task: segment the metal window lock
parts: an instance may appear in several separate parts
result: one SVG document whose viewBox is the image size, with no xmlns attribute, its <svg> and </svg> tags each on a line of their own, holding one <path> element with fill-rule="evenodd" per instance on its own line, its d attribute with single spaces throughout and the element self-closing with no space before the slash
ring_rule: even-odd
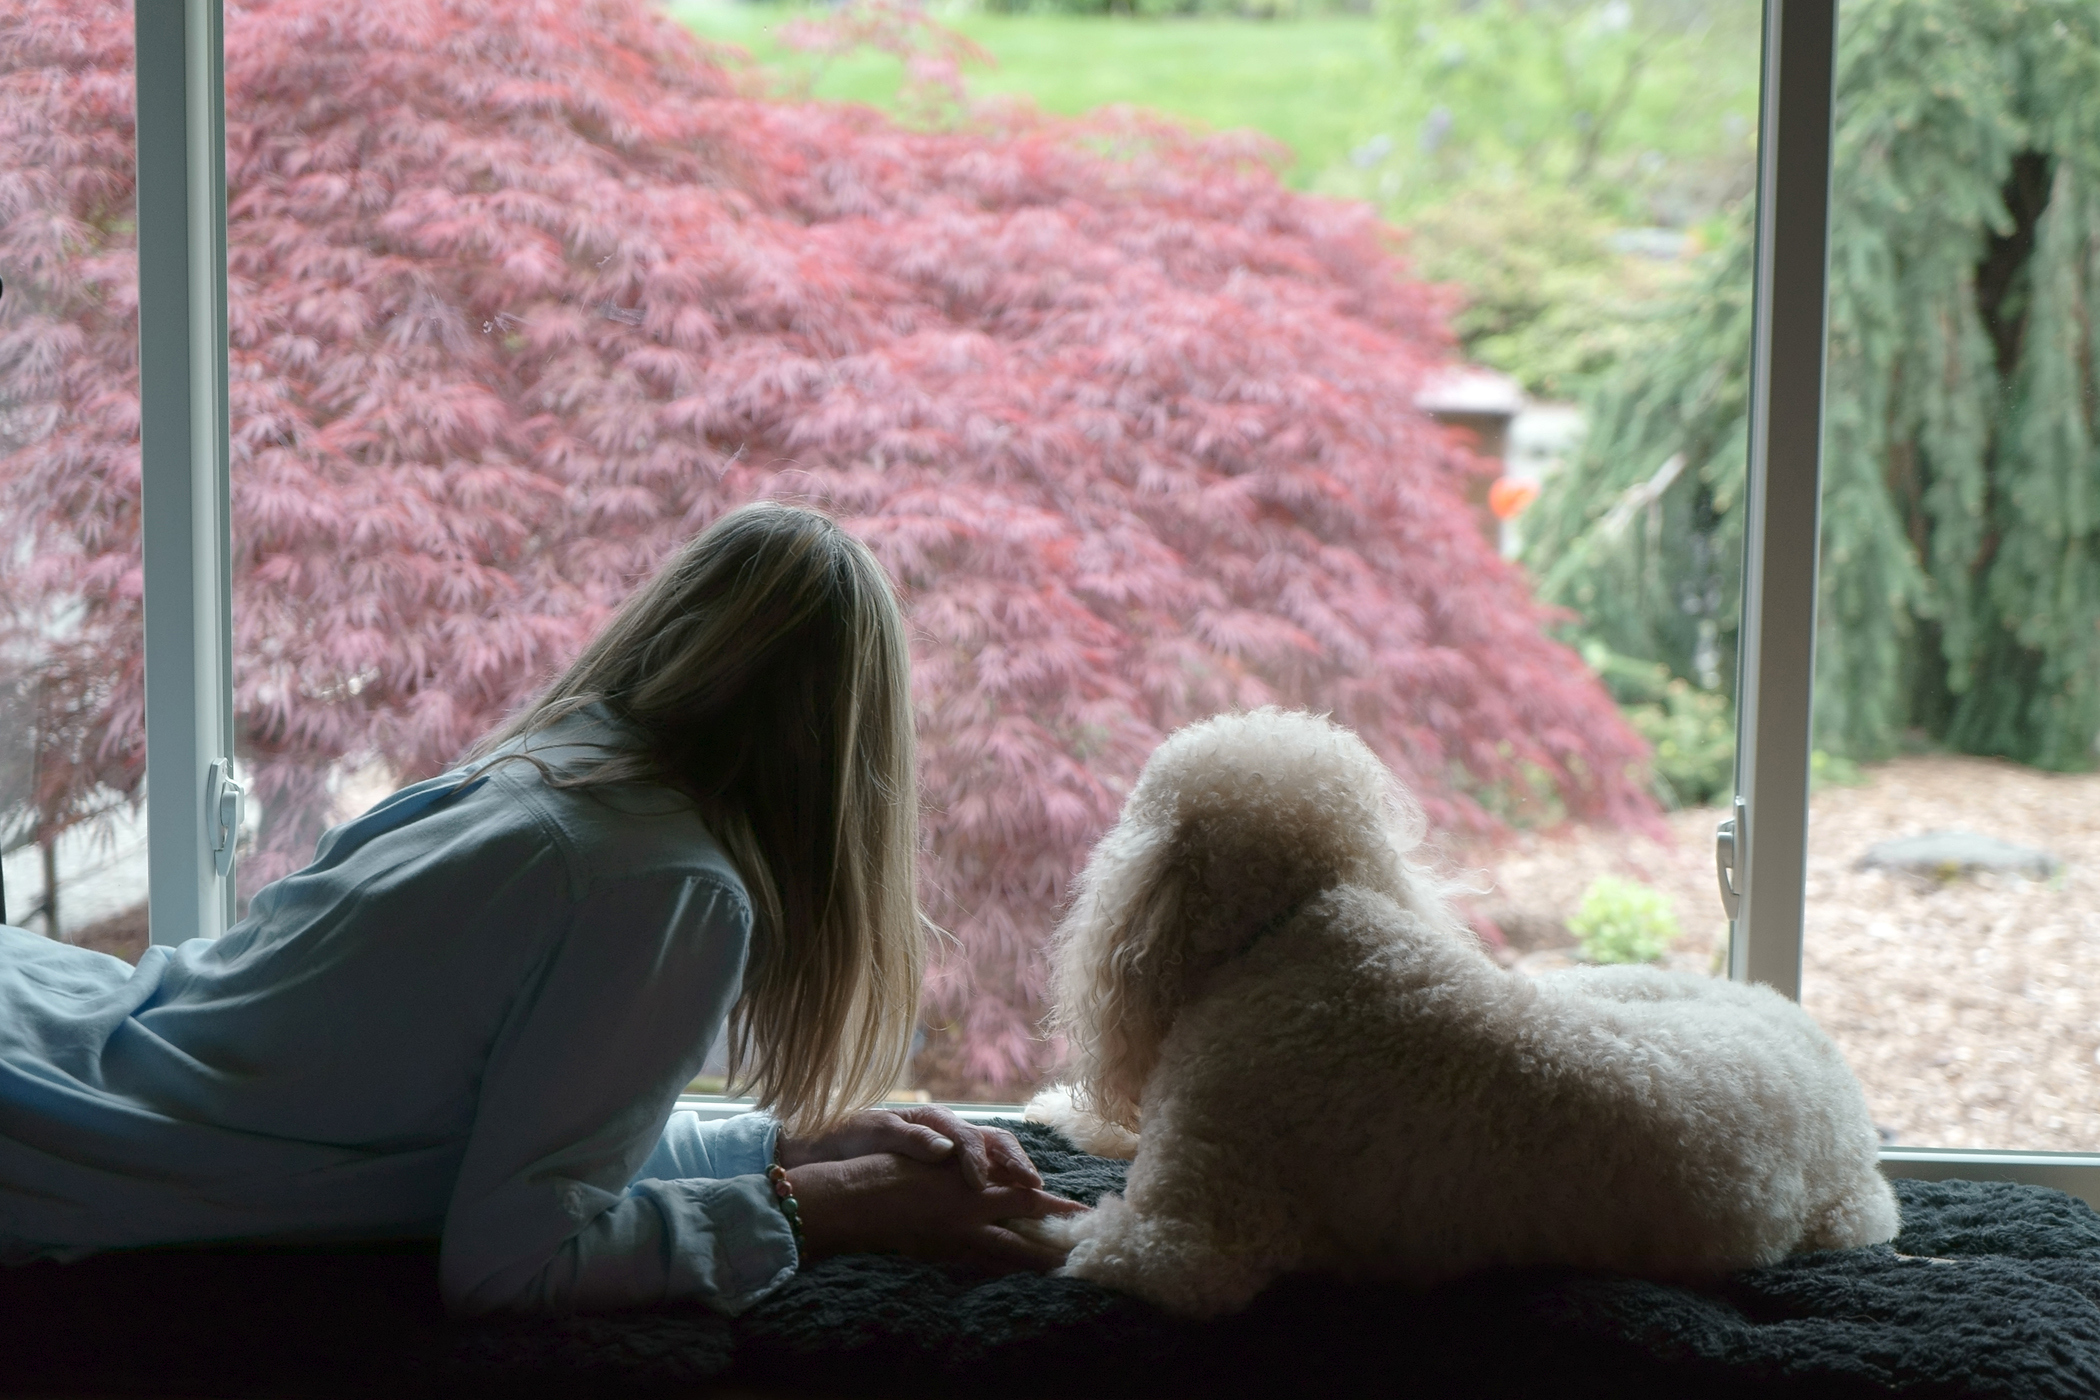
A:
<svg viewBox="0 0 2100 1400">
<path fill-rule="evenodd" d="M 221 878 L 230 875 L 233 866 L 244 805 L 245 787 L 232 777 L 230 760 L 221 758 L 213 760 L 208 769 L 206 799 L 206 825 L 210 834 L 216 872 Z"/>
<path fill-rule="evenodd" d="M 1728 919 L 1732 921 L 1738 917 L 1741 902 L 1740 855 L 1747 831 L 1746 801 L 1742 796 L 1734 798 L 1733 816 L 1719 823 L 1716 833 L 1716 869 L 1720 898 Z"/>
</svg>

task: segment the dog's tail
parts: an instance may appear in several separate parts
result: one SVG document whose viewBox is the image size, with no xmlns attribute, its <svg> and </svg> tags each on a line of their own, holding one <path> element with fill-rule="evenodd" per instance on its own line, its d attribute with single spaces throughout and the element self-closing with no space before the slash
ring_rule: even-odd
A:
<svg viewBox="0 0 2100 1400">
<path fill-rule="evenodd" d="M 1341 884 L 1368 885 L 1426 916 L 1441 909 L 1441 893 L 1406 857 L 1423 832 L 1419 811 L 1382 762 L 1356 734 L 1317 715 L 1268 708 L 1213 718 L 1174 733 L 1153 753 L 1129 797 L 1117 826 L 1097 846 L 1080 881 L 1078 895 L 1059 931 L 1054 962 L 1054 1021 L 1075 1051 L 1078 1105 L 1134 1128 L 1137 1098 L 1163 1036 L 1193 981 L 1239 951 L 1309 897 Z"/>
</svg>

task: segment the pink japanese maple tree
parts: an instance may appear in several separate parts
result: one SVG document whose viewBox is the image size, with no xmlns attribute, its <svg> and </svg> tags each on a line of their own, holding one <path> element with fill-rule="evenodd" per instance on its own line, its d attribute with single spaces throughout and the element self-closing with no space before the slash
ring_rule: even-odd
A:
<svg viewBox="0 0 2100 1400">
<path fill-rule="evenodd" d="M 928 1068 L 946 1084 L 1013 1085 L 1040 1069 L 1041 947 L 1070 880 L 1156 740 L 1193 717 L 1272 701 L 1330 711 L 1365 735 L 1444 825 L 1490 831 L 1507 805 L 1544 796 L 1580 820 L 1645 820 L 1641 747 L 1462 503 L 1470 451 L 1414 407 L 1420 380 L 1449 354 L 1439 294 L 1414 282 L 1369 211 L 1285 190 L 1268 147 L 1123 111 L 1059 120 L 1022 107 L 966 109 L 940 129 L 907 129 L 866 108 L 769 99 L 741 56 L 702 46 L 636 0 L 233 0 L 226 15 L 237 688 L 242 750 L 267 813 L 252 881 L 303 861 L 327 811 L 329 773 L 375 759 L 405 781 L 439 771 L 561 664 L 656 561 L 723 511 L 759 495 L 799 497 L 835 512 L 886 561 L 912 618 L 932 916 L 952 933 L 927 984 Z M 0 582 L 18 627 L 64 612 L 72 641 L 47 655 L 77 716 L 44 803 L 58 813 L 66 785 L 136 791 L 142 758 L 130 6 L 119 0 L 0 0 L 1 533 Z"/>
</svg>

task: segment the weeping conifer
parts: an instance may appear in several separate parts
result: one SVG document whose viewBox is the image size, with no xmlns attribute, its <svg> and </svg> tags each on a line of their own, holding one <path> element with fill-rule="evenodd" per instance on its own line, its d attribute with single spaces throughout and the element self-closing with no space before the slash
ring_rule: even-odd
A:
<svg viewBox="0 0 2100 1400">
<path fill-rule="evenodd" d="M 1857 758 L 1884 757 L 1912 725 L 1955 747 L 2054 768 L 2089 766 L 2100 727 L 2100 326 L 2100 9 L 2082 0 L 1849 0 L 1840 37 L 1815 723 L 1818 746 Z M 1534 509 L 1529 560 L 1547 598 L 1578 611 L 1588 632 L 1619 653 L 1656 660 L 1702 685 L 1731 687 L 1739 593 L 1751 303 L 1751 232 L 1747 209 L 1684 296 L 1659 315 L 1644 346 L 1598 384 L 1587 445 Z"/>
</svg>

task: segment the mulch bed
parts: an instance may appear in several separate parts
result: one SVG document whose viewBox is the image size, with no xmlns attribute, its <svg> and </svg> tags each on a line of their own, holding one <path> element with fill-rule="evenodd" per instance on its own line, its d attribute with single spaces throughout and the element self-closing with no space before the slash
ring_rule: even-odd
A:
<svg viewBox="0 0 2100 1400">
<path fill-rule="evenodd" d="M 1811 799 L 1802 1002 L 1838 1043 L 1866 1090 L 1875 1121 L 1903 1146 L 2100 1151 L 2100 774 L 2054 774 L 1992 759 L 1926 753 L 1864 768 L 1858 785 L 1820 787 Z M 1650 883 L 1671 898 L 1684 935 L 1668 961 L 1687 970 L 1708 971 L 1727 929 L 1716 891 L 1713 845 L 1717 808 L 1670 813 L 1664 840 L 1586 828 L 1520 835 L 1499 849 L 1451 850 L 1449 861 L 1491 887 L 1471 901 L 1535 967 L 1568 961 L 1553 950 L 1574 942 L 1564 924 L 1592 879 L 1608 872 Z M 2064 863 L 2052 880 L 1983 874 L 1936 881 L 1858 867 L 1861 856 L 1882 840 L 1944 830 L 1965 830 L 2050 851 Z"/>
</svg>

